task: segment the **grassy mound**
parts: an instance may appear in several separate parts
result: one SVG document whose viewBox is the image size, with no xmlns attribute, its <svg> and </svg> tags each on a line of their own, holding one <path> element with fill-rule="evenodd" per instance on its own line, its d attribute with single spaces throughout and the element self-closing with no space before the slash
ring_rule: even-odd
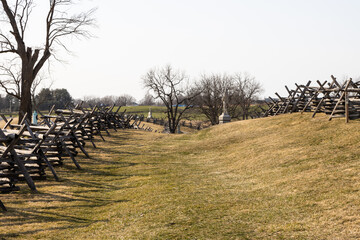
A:
<svg viewBox="0 0 360 240">
<path fill-rule="evenodd" d="M 114 133 L 104 142 L 97 142 L 98 149 L 87 147 L 93 159 L 78 158 L 84 170 L 78 171 L 68 162 L 66 166 L 58 169 L 59 175 L 63 177 L 61 182 L 47 181 L 38 183 L 39 194 L 30 193 L 24 186 L 20 193 L 0 196 L 9 209 L 8 213 L 0 213 L 0 237 L 26 239 L 38 238 L 59 239 L 356 239 L 360 237 L 360 203 L 359 199 L 360 181 L 360 142 L 359 122 L 353 121 L 348 124 L 339 119 L 328 122 L 326 116 L 317 115 L 313 120 L 309 114 L 293 114 L 261 119 L 236 122 L 210 128 L 194 134 L 170 135 L 129 130 Z"/>
</svg>

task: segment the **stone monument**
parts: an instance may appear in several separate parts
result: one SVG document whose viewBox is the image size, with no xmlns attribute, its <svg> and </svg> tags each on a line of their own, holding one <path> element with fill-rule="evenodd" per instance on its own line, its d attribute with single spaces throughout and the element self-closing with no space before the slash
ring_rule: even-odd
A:
<svg viewBox="0 0 360 240">
<path fill-rule="evenodd" d="M 227 90 L 226 90 L 223 96 L 223 112 L 219 117 L 219 124 L 222 124 L 227 123 L 231 121 L 231 118 L 227 111 L 227 105 L 226 107 L 227 101 L 227 94 L 228 96 Z"/>
<path fill-rule="evenodd" d="M 153 118 L 152 115 L 152 111 L 150 107 L 149 110 L 148 114 L 147 119 L 152 119 Z"/>
<path fill-rule="evenodd" d="M 32 124 L 37 125 L 38 118 L 38 114 L 36 110 L 34 110 L 32 117 Z"/>
</svg>

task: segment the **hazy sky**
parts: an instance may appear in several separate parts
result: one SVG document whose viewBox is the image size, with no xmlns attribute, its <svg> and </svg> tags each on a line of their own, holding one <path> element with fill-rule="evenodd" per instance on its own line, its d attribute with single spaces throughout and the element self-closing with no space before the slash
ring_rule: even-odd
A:
<svg viewBox="0 0 360 240">
<path fill-rule="evenodd" d="M 140 100 L 146 91 L 142 88 L 141 78 L 151 67 L 171 64 L 176 68 L 183 70 L 195 80 L 203 73 L 225 73 L 248 72 L 261 82 L 265 90 L 263 96 L 273 96 L 276 91 L 284 95 L 285 91 L 284 84 L 293 87 L 295 83 L 305 83 L 309 80 L 327 80 L 332 73 L 340 79 L 346 76 L 356 77 L 360 76 L 360 67 L 358 61 L 360 54 L 360 1 L 355 0 L 143 0 L 93 0 L 89 0 L 82 6 L 88 8 L 98 6 L 96 15 L 98 27 L 92 32 L 98 37 L 88 40 L 72 41 L 70 48 L 76 56 L 62 55 L 67 64 L 52 62 L 51 77 L 54 81 L 53 88 L 67 88 L 74 97 L 130 94 Z"/>
</svg>

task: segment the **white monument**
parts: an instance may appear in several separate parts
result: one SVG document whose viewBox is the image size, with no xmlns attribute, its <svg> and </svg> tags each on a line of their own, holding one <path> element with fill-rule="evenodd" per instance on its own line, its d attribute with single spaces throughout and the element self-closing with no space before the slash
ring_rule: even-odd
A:
<svg viewBox="0 0 360 240">
<path fill-rule="evenodd" d="M 219 117 L 219 124 L 222 124 L 227 123 L 231 121 L 231 118 L 227 111 L 226 103 L 227 99 L 227 90 L 226 90 L 223 97 L 223 112 Z"/>
<path fill-rule="evenodd" d="M 147 119 L 152 119 L 153 118 L 152 115 L 152 111 L 150 107 L 149 110 L 148 114 Z"/>
</svg>

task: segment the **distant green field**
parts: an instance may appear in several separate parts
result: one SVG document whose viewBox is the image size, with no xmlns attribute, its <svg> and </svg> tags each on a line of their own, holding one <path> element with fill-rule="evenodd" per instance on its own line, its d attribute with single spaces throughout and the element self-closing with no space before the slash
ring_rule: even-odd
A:
<svg viewBox="0 0 360 240">
<path fill-rule="evenodd" d="M 122 107 L 120 111 L 124 111 L 126 108 L 126 112 L 132 114 L 144 115 L 146 118 L 151 107 L 152 115 L 154 118 L 165 118 L 167 117 L 166 112 L 166 107 L 160 106 L 125 106 L 127 107 Z M 197 108 L 193 108 L 188 110 L 184 113 L 184 119 L 191 120 L 195 120 L 206 121 L 207 119 L 205 115 L 201 113 L 199 109 Z M 178 108 L 181 110 L 184 108 Z"/>
<path fill-rule="evenodd" d="M 125 109 L 127 113 L 134 114 L 143 115 L 146 117 L 148 114 L 150 107 L 154 118 L 165 118 L 166 116 L 166 109 L 165 107 L 155 106 L 124 106 L 126 107 L 121 107 L 121 110 L 119 111 L 124 111 Z"/>
<path fill-rule="evenodd" d="M 150 108 L 151 108 L 152 112 L 152 116 L 155 118 L 167 118 L 166 111 L 166 107 L 162 106 L 125 106 L 127 107 L 122 107 L 120 111 L 124 111 L 126 108 L 126 112 L 130 114 L 135 114 L 147 116 Z M 188 110 L 184 113 L 184 115 L 183 119 L 190 120 L 204 121 L 208 121 L 208 120 L 198 107 L 195 107 Z M 252 105 L 249 112 L 256 112 L 261 113 L 262 111 L 259 107 L 258 105 Z M 242 119 L 242 115 L 240 114 L 238 118 L 240 120 Z M 263 109 L 267 109 L 267 106 L 262 106 Z M 184 108 L 179 108 L 182 109 Z"/>
</svg>

